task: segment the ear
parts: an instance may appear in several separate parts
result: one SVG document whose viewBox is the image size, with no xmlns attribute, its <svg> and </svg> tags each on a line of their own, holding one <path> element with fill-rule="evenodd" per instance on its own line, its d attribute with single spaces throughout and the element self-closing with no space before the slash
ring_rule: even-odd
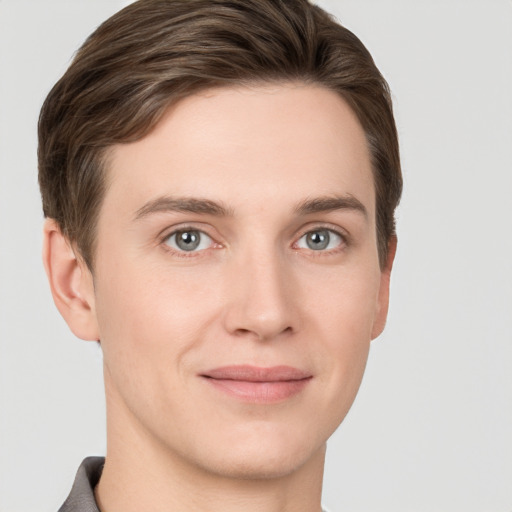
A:
<svg viewBox="0 0 512 512">
<path fill-rule="evenodd" d="M 388 254 L 385 266 L 381 271 L 380 284 L 376 316 L 373 326 L 371 338 L 373 340 L 381 334 L 385 326 L 388 312 L 389 302 L 390 278 L 393 264 L 397 248 L 397 239 L 396 235 L 393 235 L 388 242 Z"/>
<path fill-rule="evenodd" d="M 60 313 L 74 334 L 81 339 L 99 341 L 99 331 L 95 311 L 95 300 L 92 274 L 83 260 L 76 255 L 69 241 L 62 233 L 56 221 L 52 219 L 46 219 L 43 230 L 43 261 L 54 301 Z"/>
</svg>

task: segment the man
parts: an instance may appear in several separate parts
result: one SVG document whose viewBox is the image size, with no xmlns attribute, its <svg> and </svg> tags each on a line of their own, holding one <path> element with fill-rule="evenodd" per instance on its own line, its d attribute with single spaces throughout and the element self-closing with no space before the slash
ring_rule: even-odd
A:
<svg viewBox="0 0 512 512">
<path fill-rule="evenodd" d="M 102 344 L 107 408 L 107 458 L 86 458 L 62 511 L 113 512 L 185 510 L 319 511 L 326 441 L 347 414 L 361 381 L 371 340 L 380 334 L 386 321 L 390 274 L 396 247 L 394 212 L 402 190 L 397 138 L 387 86 L 360 40 L 306 0 L 271 1 L 265 0 L 140 0 L 111 17 L 91 35 L 44 103 L 39 124 L 39 172 L 45 217 L 43 257 L 55 303 L 74 334 Z"/>
</svg>

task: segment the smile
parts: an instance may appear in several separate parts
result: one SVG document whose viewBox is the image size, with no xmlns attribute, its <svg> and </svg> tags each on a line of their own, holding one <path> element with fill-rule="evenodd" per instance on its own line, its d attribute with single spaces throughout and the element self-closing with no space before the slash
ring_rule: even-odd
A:
<svg viewBox="0 0 512 512">
<path fill-rule="evenodd" d="M 312 379 L 312 375 L 293 367 L 285 366 L 278 366 L 265 368 L 246 365 L 239 366 L 229 366 L 213 369 L 201 375 L 210 385 L 230 396 L 246 402 L 259 403 L 263 404 L 268 403 L 280 402 L 300 393 Z"/>
</svg>

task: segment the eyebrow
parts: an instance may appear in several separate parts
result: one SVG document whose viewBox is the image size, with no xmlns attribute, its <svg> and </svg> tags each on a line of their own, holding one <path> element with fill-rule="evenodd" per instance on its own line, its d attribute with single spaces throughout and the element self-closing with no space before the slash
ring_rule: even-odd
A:
<svg viewBox="0 0 512 512">
<path fill-rule="evenodd" d="M 368 216 L 368 213 L 366 208 L 363 203 L 353 196 L 349 194 L 342 196 L 325 196 L 314 198 L 304 200 L 297 205 L 294 212 L 300 215 L 305 215 L 323 212 L 339 210 L 351 210 L 362 214 L 367 220 Z"/>
<path fill-rule="evenodd" d="M 220 202 L 202 198 L 162 196 L 148 202 L 138 209 L 135 215 L 135 220 L 143 218 L 155 213 L 164 212 L 185 212 L 216 216 L 219 217 L 230 217 L 234 216 L 234 211 Z M 358 199 L 351 195 L 345 195 L 343 196 L 323 196 L 304 200 L 297 204 L 293 211 L 299 215 L 308 215 L 316 213 L 339 210 L 350 210 L 361 213 L 366 218 L 368 218 L 368 213 L 366 207 Z"/>
<path fill-rule="evenodd" d="M 137 210 L 135 217 L 136 220 L 140 219 L 154 213 L 163 212 L 183 212 L 204 214 L 222 217 L 233 216 L 233 211 L 219 202 L 206 199 L 189 197 L 179 198 L 164 196 L 150 201 Z"/>
</svg>

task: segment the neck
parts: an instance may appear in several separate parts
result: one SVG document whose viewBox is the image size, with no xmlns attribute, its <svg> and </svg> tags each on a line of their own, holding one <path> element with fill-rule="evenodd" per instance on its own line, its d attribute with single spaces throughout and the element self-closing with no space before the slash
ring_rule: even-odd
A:
<svg viewBox="0 0 512 512">
<path fill-rule="evenodd" d="M 193 510 L 197 512 L 240 512 L 320 512 L 320 507 L 325 448 L 324 444 L 301 466 L 283 474 L 263 477 L 259 475 L 252 478 L 249 473 L 241 477 L 223 474 L 203 467 L 197 462 L 186 459 L 154 439 L 136 422 L 128 418 L 129 412 L 118 406 L 112 407 L 107 392 L 107 456 L 101 479 L 95 490 L 96 499 L 101 512 L 133 512 L 143 510 L 161 512 Z"/>
</svg>

